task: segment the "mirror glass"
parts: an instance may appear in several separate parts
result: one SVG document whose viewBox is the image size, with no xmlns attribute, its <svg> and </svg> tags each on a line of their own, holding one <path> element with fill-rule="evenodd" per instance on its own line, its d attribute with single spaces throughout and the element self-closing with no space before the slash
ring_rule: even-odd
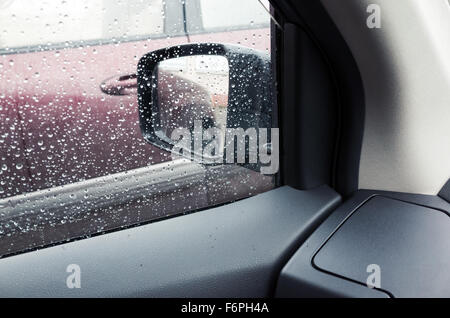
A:
<svg viewBox="0 0 450 318">
<path fill-rule="evenodd" d="M 229 70 L 228 61 L 225 56 L 211 55 L 197 55 L 169 59 L 159 62 L 153 73 L 156 82 L 153 86 L 153 114 L 158 114 L 155 124 L 159 137 L 171 143 L 179 139 L 173 132 L 178 129 L 186 129 L 192 132 L 200 126 L 203 132 L 209 128 L 213 128 L 220 132 L 220 136 L 216 136 L 216 140 L 219 144 L 218 149 L 223 149 L 224 138 L 227 121 L 227 115 L 229 80 Z"/>
</svg>

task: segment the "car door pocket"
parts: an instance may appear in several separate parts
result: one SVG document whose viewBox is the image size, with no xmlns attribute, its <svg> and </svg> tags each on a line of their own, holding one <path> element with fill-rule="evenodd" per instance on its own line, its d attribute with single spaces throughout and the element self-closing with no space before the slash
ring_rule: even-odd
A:
<svg viewBox="0 0 450 318">
<path fill-rule="evenodd" d="M 345 219 L 337 229 L 332 233 L 315 254 L 312 261 L 314 266 L 323 272 L 347 279 L 357 283 L 377 288 L 395 297 L 450 297 L 450 250 L 447 239 L 450 232 L 450 219 L 448 214 L 443 211 L 377 195 L 370 198 Z"/>
</svg>

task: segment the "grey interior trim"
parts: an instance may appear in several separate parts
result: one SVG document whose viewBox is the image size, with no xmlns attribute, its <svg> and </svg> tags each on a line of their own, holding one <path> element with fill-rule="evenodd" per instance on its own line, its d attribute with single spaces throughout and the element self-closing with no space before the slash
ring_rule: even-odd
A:
<svg viewBox="0 0 450 318">
<path fill-rule="evenodd" d="M 103 296 L 216 297 L 252 297 L 269 296 L 281 268 L 295 250 L 324 218 L 340 203 L 340 196 L 326 185 L 312 190 L 300 191 L 285 186 L 235 203 L 187 215 L 48 248 L 5 258 L 0 260 L 0 271 L 2 275 L 0 282 L 0 294 L 4 297 L 80 297 Z M 66 269 L 69 264 L 78 264 L 81 269 L 81 289 L 69 289 L 66 284 L 67 275 Z"/>
<path fill-rule="evenodd" d="M 359 179 L 359 189 L 375 189 L 436 195 L 450 176 L 450 148 L 448 144 L 450 137 L 450 58 L 450 8 L 447 0 L 348 0 L 344 1 L 328 0 L 321 0 L 351 49 L 361 73 L 366 97 L 365 127 L 361 155 Z M 369 15 L 367 11 L 369 4 L 378 4 L 381 10 L 381 29 L 368 29 L 366 22 Z"/>
<path fill-rule="evenodd" d="M 336 209 L 312 234 L 297 251 L 283 269 L 277 284 L 276 297 L 404 297 L 408 295 L 442 296 L 446 292 L 444 288 L 426 289 L 430 285 L 419 281 L 429 276 L 436 280 L 448 281 L 447 273 L 441 270 L 438 272 L 429 270 L 448 263 L 446 243 L 446 231 L 441 229 L 448 227 L 448 216 L 450 212 L 450 204 L 438 196 L 412 194 L 370 190 L 360 190 Z M 357 274 L 347 275 L 337 270 L 330 274 L 328 265 L 325 270 L 315 265 L 313 258 L 336 230 L 347 220 L 370 200 L 378 196 L 397 202 L 402 207 L 394 206 L 377 207 L 368 213 L 369 217 L 376 213 L 376 222 L 371 222 L 371 226 L 365 225 L 352 239 L 346 238 L 345 243 L 346 251 L 340 250 L 339 257 L 333 257 L 332 261 L 336 269 L 351 263 L 353 271 L 358 266 L 360 275 L 368 264 L 357 264 L 367 256 L 374 259 L 373 263 L 381 266 L 381 289 L 370 289 L 364 284 L 365 280 L 356 277 Z M 424 247 L 429 239 L 424 239 L 421 235 L 428 236 L 427 231 L 437 231 L 431 236 L 441 236 L 443 241 L 432 246 Z M 445 223 L 438 226 L 430 223 L 436 216 L 442 218 Z M 385 239 L 395 246 L 388 246 L 379 240 Z M 425 259 L 410 262 L 412 259 L 421 257 Z M 411 286 L 416 286 L 415 290 L 404 290 Z M 426 214 L 417 217 L 418 210 Z M 417 290 L 418 285 L 423 285 L 424 290 Z M 405 282 L 410 274 L 412 282 Z M 439 248 L 446 253 L 435 253 Z M 367 251 L 367 245 L 371 247 L 371 251 Z M 425 257 L 434 254 L 430 259 Z M 408 258 L 410 263 L 404 263 Z"/>
<path fill-rule="evenodd" d="M 387 292 L 395 297 L 450 297 L 450 290 L 448 269 L 450 265 L 450 251 L 448 247 L 448 233 L 450 233 L 450 218 L 446 212 L 376 195 L 368 200 L 349 217 L 329 238 L 316 254 L 313 259 L 314 266 L 326 272 L 345 277 L 365 286 L 368 277 L 367 266 L 374 263 L 380 270 L 380 289 Z M 349 242 L 354 242 L 350 247 Z"/>
</svg>

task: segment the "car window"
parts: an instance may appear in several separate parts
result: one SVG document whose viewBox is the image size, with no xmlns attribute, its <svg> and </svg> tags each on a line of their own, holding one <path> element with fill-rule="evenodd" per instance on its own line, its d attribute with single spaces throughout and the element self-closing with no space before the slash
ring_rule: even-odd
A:
<svg viewBox="0 0 450 318">
<path fill-rule="evenodd" d="M 140 57 L 151 51 L 185 43 L 212 42 L 237 44 L 270 53 L 270 17 L 258 0 L 247 0 L 225 7 L 217 1 L 139 0 L 122 1 L 94 0 L 50 0 L 44 1 L 0 0 L 0 255 L 106 231 L 232 201 L 260 193 L 274 187 L 274 178 L 245 168 L 231 165 L 208 167 L 183 159 L 173 160 L 170 154 L 146 142 L 142 136 L 139 123 L 135 72 Z M 202 64 L 192 66 L 201 74 Z M 197 30 L 189 29 L 186 25 L 197 25 Z M 219 104 L 224 97 L 219 97 L 212 102 Z"/>
</svg>

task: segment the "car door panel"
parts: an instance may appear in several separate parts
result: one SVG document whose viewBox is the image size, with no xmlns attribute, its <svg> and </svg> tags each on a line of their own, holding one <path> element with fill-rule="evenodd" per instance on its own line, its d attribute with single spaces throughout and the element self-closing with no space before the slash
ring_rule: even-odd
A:
<svg viewBox="0 0 450 318">
<path fill-rule="evenodd" d="M 0 283 L 0 295 L 16 297 L 84 297 L 89 296 L 112 297 L 134 296 L 183 297 L 254 297 L 270 296 L 282 265 L 311 232 L 340 202 L 340 196 L 326 186 L 302 192 L 285 186 L 238 202 L 200 212 L 73 242 L 2 259 L 0 269 L 4 276 Z M 81 269 L 82 280 L 80 289 L 69 289 L 66 285 L 66 267 L 71 264 L 78 264 Z M 9 286 L 21 286 L 16 289 Z"/>
</svg>

